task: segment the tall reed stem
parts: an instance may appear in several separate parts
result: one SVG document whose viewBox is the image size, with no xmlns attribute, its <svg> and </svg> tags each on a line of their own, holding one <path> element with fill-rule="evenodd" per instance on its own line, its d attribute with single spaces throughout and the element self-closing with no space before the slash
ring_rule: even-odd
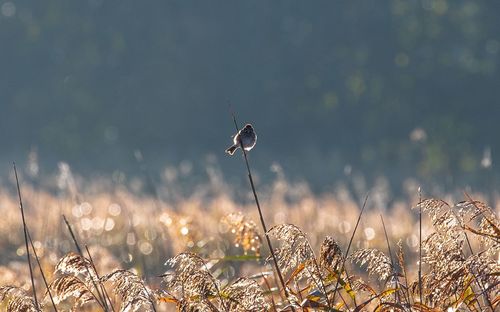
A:
<svg viewBox="0 0 500 312">
<path fill-rule="evenodd" d="M 240 136 L 239 142 L 242 152 L 244 156 L 245 161 L 249 179 L 252 190 L 259 215 L 261 224 L 263 228 L 265 235 L 267 244 L 273 259 L 273 262 L 285 295 L 288 301 L 289 295 L 283 276 L 279 267 L 277 259 L 269 237 L 267 227 L 263 216 L 261 207 L 259 202 L 250 168 L 246 151 L 245 150 Z M 236 130 L 236 134 L 240 131 L 234 113 L 232 113 L 232 116 Z M 291 307 L 292 311 L 296 310 L 292 307 Z"/>
<path fill-rule="evenodd" d="M 97 301 L 105 311 L 106 312 L 110 311 L 109 310 L 106 299 L 105 294 L 101 293 L 100 289 L 88 265 L 84 265 L 90 278 L 97 293 L 98 298 L 96 297 Z M 78 242 L 70 224 L 65 216 L 66 215 L 62 215 L 64 221 L 69 231 L 76 248 L 78 253 L 82 259 L 85 259 L 81 248 Z M 114 310 L 113 306 L 111 304 L 111 308 Z M 92 261 L 91 263 L 90 261 L 91 265 L 93 265 Z M 95 271 L 96 273 L 97 275 L 97 271 Z"/>
<path fill-rule="evenodd" d="M 382 223 L 387 246 L 390 260 L 393 272 L 392 271 L 393 275 L 389 278 L 394 279 L 396 286 L 397 289 L 400 289 L 399 284 L 398 276 L 393 258 L 390 244 L 389 239 L 386 228 L 383 216 L 380 214 L 381 221 Z M 399 297 L 399 290 L 395 292 L 394 291 L 394 296 L 395 302 L 400 302 Z"/>
<path fill-rule="evenodd" d="M 368 193 L 365 198 L 360 212 L 354 229 L 349 241 L 345 256 L 342 262 L 341 268 L 339 272 L 339 276 L 337 280 L 336 285 L 334 289 L 333 299 L 332 300 L 333 304 L 335 304 L 335 298 L 337 293 L 337 289 L 340 283 L 342 272 L 345 271 L 345 263 L 347 259 L 353 240 L 354 237 L 360 222 L 361 218 L 366 206 L 369 195 Z M 354 303 L 357 307 L 356 299 L 354 297 Z M 346 276 L 348 276 L 347 271 L 346 272 Z"/>
<path fill-rule="evenodd" d="M 16 166 L 14 161 L 13 166 L 15 176 L 17 189 L 22 219 L 24 234 L 26 252 L 29 268 L 33 295 L 36 307 L 39 309 L 39 306 L 36 292 L 34 280 L 30 254 L 28 242 L 28 231 L 26 222 L 25 217 L 24 210 L 19 182 Z"/>
<path fill-rule="evenodd" d="M 44 273 L 38 256 L 33 242 L 30 234 L 28 229 L 28 231 L 27 232 L 31 247 L 33 251 L 34 256 L 37 262 L 39 269 L 41 275 L 45 285 L 53 307 L 55 311 L 56 312 L 58 312 L 58 310 L 55 303 L 48 283 Z"/>
<path fill-rule="evenodd" d="M 419 196 L 419 258 L 418 271 L 418 275 L 419 293 L 420 303 L 423 304 L 422 283 L 422 206 L 421 208 L 422 198 L 421 189 L 419 186 L 418 190 Z M 421 310 L 422 312 L 422 307 Z"/>
</svg>

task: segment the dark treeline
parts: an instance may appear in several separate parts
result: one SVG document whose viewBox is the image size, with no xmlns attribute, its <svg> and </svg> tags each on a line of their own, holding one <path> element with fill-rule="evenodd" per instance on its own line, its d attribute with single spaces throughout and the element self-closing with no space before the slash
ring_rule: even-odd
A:
<svg viewBox="0 0 500 312">
<path fill-rule="evenodd" d="M 368 176 L 386 175 L 397 184 L 405 177 L 441 181 L 451 184 L 491 182 L 495 175 L 489 165 L 498 163 L 500 99 L 500 2 L 458 0 L 392 1 L 321 1 L 312 3 L 299 1 L 104 1 L 102 0 L 0 1 L 0 39 L 2 44 L 0 62 L 0 141 L 2 161 L 8 165 L 12 158 L 25 160 L 30 150 L 36 149 L 41 161 L 49 166 L 62 159 L 82 170 L 126 170 L 135 166 L 134 151 L 141 150 L 152 169 L 188 158 L 195 163 L 212 153 L 223 159 L 223 168 L 239 168 L 242 164 L 222 157 L 233 130 L 228 107 L 231 102 L 241 122 L 253 121 L 259 136 L 258 152 L 252 157 L 257 166 L 265 169 L 274 161 L 281 162 L 289 175 L 306 178 L 316 185 L 334 181 L 349 172 L 349 167 Z"/>
</svg>

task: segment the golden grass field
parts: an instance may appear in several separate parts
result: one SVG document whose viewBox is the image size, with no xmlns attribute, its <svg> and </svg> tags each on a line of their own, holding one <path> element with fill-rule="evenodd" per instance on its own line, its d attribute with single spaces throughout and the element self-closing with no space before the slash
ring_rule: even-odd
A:
<svg viewBox="0 0 500 312">
<path fill-rule="evenodd" d="M 40 265 L 30 250 L 38 305 L 45 311 L 92 311 L 385 311 L 490 311 L 498 308 L 500 300 L 500 227 L 497 207 L 490 208 L 485 201 L 497 199 L 497 195 L 486 197 L 479 193 L 440 194 L 441 199 L 429 200 L 429 194 L 419 194 L 417 186 L 409 187 L 405 199 L 389 202 L 383 189 L 375 187 L 371 190 L 347 256 L 346 252 L 363 204 L 341 185 L 324 194 L 312 194 L 305 183 L 290 183 L 280 174 L 272 184 L 257 189 L 265 220 L 287 290 L 286 298 L 267 246 L 251 190 L 235 192 L 220 176 L 201 186 L 187 196 L 175 191 L 175 179 L 167 180 L 155 186 L 159 196 L 148 195 L 139 188 L 140 179 L 127 183 L 122 180 L 99 178 L 92 180 L 74 177 L 67 166 L 59 175 L 48 178 L 45 184 L 32 183 L 27 175 L 20 176 L 22 199 L 28 228 Z M 0 193 L 0 242 L 1 246 L 0 295 L 2 311 L 37 311 L 32 292 L 21 214 L 13 177 L 4 181 Z M 419 245 L 419 212 L 422 208 L 422 279 L 418 279 Z M 63 216 L 71 226 L 83 254 L 78 253 Z M 49 285 L 49 293 L 40 272 L 40 266 Z M 386 227 L 387 237 L 382 226 L 382 216 Z"/>
</svg>

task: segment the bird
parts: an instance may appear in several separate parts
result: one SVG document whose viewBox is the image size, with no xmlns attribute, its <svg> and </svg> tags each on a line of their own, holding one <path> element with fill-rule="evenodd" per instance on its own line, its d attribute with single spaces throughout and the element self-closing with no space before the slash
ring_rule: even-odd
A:
<svg viewBox="0 0 500 312">
<path fill-rule="evenodd" d="M 240 138 L 245 151 L 249 151 L 255 146 L 257 138 L 257 136 L 252 125 L 250 124 L 246 124 L 244 128 L 239 131 L 238 132 L 238 133 L 234 135 L 233 141 L 233 145 L 228 148 L 227 148 L 225 152 L 230 155 L 233 155 L 238 148 L 240 148 Z"/>
</svg>

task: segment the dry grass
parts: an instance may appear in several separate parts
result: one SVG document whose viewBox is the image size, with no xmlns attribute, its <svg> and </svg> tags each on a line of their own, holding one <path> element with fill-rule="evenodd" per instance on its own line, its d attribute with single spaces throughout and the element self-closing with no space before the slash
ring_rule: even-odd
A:
<svg viewBox="0 0 500 312">
<path fill-rule="evenodd" d="M 281 176 L 259 196 L 280 269 L 284 276 L 289 298 L 285 297 L 269 259 L 269 251 L 261 245 L 264 234 L 254 221 L 259 218 L 250 199 L 235 200 L 234 191 L 218 177 L 186 197 L 172 191 L 176 181 L 168 179 L 157 187 L 158 194 L 170 194 L 161 199 L 146 195 L 132 186 L 103 180 L 86 182 L 73 177 L 68 167 L 51 184 L 35 187 L 26 182 L 22 184 L 26 220 L 43 270 L 47 277 L 58 311 L 289 311 L 293 308 L 297 311 L 359 311 L 363 310 L 424 311 L 487 311 L 498 308 L 500 300 L 500 223 L 496 210 L 486 205 L 480 194 L 465 195 L 461 198 L 442 196 L 448 200 L 427 199 L 419 203 L 415 197 L 389 204 L 386 194 L 372 194 L 348 255 L 346 249 L 360 210 L 352 195 L 341 186 L 329 194 L 313 195 L 304 184 L 290 184 Z M 30 292 L 31 284 L 25 253 L 21 218 L 15 194 L 0 188 L 0 246 L 2 253 L 0 272 L 0 309 L 11 311 L 37 311 Z M 422 299 L 419 303 L 418 266 L 418 216 L 413 207 L 422 208 L 424 214 Z M 67 216 L 80 243 L 88 246 L 91 257 L 75 253 L 74 244 L 62 220 L 62 214 Z M 37 268 L 34 272 L 42 311 L 54 311 Z M 393 254 L 389 254 L 380 218 L 382 212 L 384 218 Z"/>
</svg>

